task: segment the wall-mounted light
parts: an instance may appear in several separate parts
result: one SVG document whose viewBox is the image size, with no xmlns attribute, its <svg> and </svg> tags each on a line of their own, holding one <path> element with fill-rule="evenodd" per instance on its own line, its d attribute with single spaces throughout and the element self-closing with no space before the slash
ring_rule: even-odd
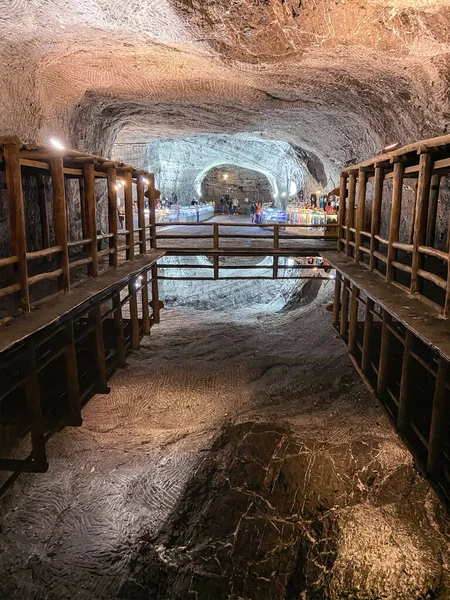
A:
<svg viewBox="0 0 450 600">
<path fill-rule="evenodd" d="M 286 197 L 286 192 L 283 192 L 281 195 L 283 198 Z"/>
<path fill-rule="evenodd" d="M 64 145 L 56 139 L 54 138 L 50 138 L 49 140 L 50 144 L 59 149 L 65 149 Z"/>
<path fill-rule="evenodd" d="M 389 145 L 383 148 L 383 152 L 388 152 L 396 149 L 399 145 L 399 143 L 398 142 Z"/>
<path fill-rule="evenodd" d="M 228 179 L 229 175 L 226 173 L 223 174 L 223 179 L 226 180 Z"/>
<path fill-rule="evenodd" d="M 145 183 L 147 185 L 149 185 L 150 181 L 149 183 L 149 179 L 145 178 L 143 179 L 143 183 Z"/>
</svg>

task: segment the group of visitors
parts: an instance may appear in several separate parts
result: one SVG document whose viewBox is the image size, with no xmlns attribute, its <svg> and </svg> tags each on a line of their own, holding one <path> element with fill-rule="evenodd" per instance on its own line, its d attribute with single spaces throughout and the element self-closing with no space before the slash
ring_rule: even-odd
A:
<svg viewBox="0 0 450 600">
<path fill-rule="evenodd" d="M 226 214 L 225 213 L 226 208 L 229 216 L 236 215 L 238 214 L 239 206 L 239 202 L 238 198 L 234 197 L 229 197 L 231 195 L 227 194 L 221 197 L 220 202 L 221 206 L 222 214 Z"/>
<path fill-rule="evenodd" d="M 260 224 L 261 223 L 262 215 L 262 207 L 261 203 L 257 202 L 252 202 L 250 208 L 251 219 L 252 223 Z"/>
</svg>

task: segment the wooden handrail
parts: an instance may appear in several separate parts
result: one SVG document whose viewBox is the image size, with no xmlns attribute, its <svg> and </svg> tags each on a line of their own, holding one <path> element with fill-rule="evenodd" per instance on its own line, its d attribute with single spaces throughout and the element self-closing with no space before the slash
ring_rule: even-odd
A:
<svg viewBox="0 0 450 600">
<path fill-rule="evenodd" d="M 34 276 L 28 278 L 28 285 L 32 285 L 39 282 L 57 277 L 58 277 L 63 274 L 63 270 L 64 269 L 60 268 L 53 271 L 41 273 Z"/>
<path fill-rule="evenodd" d="M 0 268 L 3 267 L 7 266 L 11 264 L 14 264 L 18 262 L 18 257 L 16 256 L 9 256 L 11 257 L 0 258 Z"/>
<path fill-rule="evenodd" d="M 58 253 L 62 252 L 63 248 L 59 245 L 32 252 L 27 252 L 26 254 L 27 260 L 31 260 L 40 258 Z"/>
</svg>

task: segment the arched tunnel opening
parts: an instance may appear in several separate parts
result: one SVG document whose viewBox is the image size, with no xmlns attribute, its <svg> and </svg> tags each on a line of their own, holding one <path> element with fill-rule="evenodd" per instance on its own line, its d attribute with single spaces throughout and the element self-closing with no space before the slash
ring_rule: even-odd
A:
<svg viewBox="0 0 450 600">
<path fill-rule="evenodd" d="M 5 599 L 156 600 L 443 600 L 450 596 L 450 326 L 450 60 L 450 0 L 268 0 L 264 2 L 178 1 L 19 0 L 0 5 L 0 318 L 0 596 Z"/>
</svg>

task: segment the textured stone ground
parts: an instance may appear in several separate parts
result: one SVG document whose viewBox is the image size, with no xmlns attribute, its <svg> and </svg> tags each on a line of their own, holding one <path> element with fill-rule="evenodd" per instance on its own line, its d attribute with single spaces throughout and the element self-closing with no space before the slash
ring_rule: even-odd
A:
<svg viewBox="0 0 450 600">
<path fill-rule="evenodd" d="M 430 489 L 414 470 L 409 454 L 400 444 L 378 406 L 359 381 L 340 342 L 331 331 L 329 313 L 324 310 L 331 290 L 297 292 L 294 309 L 276 313 L 261 309 L 229 312 L 226 296 L 219 299 L 210 293 L 203 311 L 188 306 L 164 310 L 162 324 L 129 360 L 128 368 L 114 375 L 109 396 L 95 396 L 84 410 L 82 427 L 63 430 L 48 442 L 50 469 L 46 475 L 22 475 L 2 504 L 0 548 L 0 596 L 8 599 L 95 600 L 115 598 L 148 600 L 303 599 L 413 600 L 448 597 L 448 538 L 439 503 Z M 266 299 L 283 292 L 269 289 Z"/>
</svg>

